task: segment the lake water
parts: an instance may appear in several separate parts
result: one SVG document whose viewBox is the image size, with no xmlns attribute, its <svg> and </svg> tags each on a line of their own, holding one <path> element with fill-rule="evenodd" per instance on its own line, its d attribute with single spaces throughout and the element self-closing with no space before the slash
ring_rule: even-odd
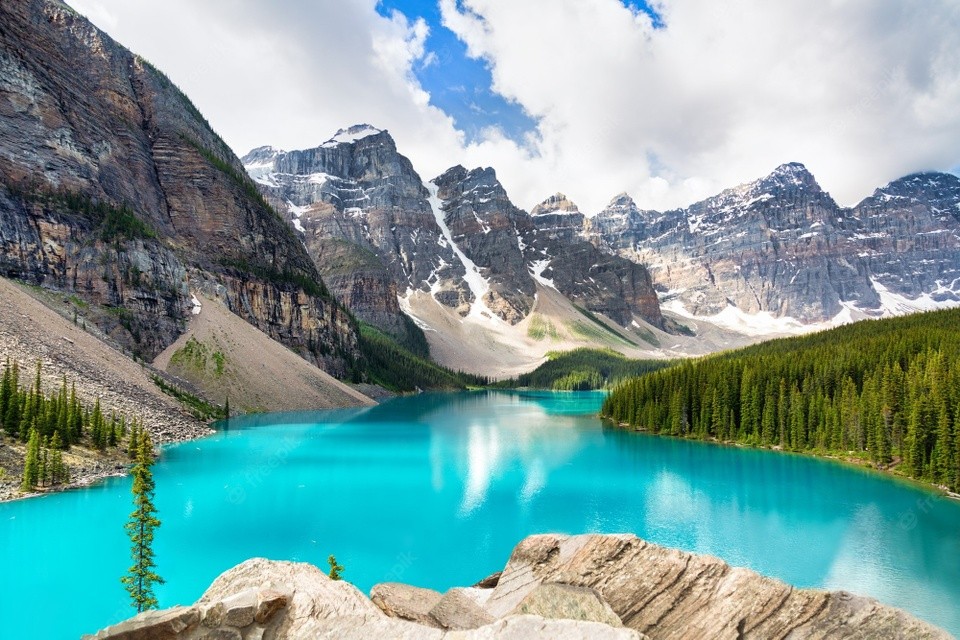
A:
<svg viewBox="0 0 960 640">
<path fill-rule="evenodd" d="M 156 590 L 162 607 L 193 602 L 219 573 L 252 556 L 308 561 L 324 567 L 331 553 L 345 566 L 344 577 L 365 591 L 380 581 L 400 581 L 440 590 L 474 582 L 503 567 L 513 546 L 526 535 L 541 532 L 631 532 L 659 544 L 710 554 L 799 586 L 850 590 L 899 606 L 960 636 L 960 504 L 865 471 L 804 457 L 703 444 L 608 429 L 595 416 L 603 396 L 595 393 L 476 392 L 399 398 L 371 409 L 265 415 L 231 420 L 229 428 L 209 438 L 166 448 L 155 468 L 156 500 L 163 524 L 156 536 L 158 571 L 168 582 Z M 119 578 L 131 562 L 123 525 L 132 508 L 129 478 L 118 478 L 92 488 L 0 505 L 0 610 L 7 638 L 76 638 L 132 614 Z"/>
</svg>

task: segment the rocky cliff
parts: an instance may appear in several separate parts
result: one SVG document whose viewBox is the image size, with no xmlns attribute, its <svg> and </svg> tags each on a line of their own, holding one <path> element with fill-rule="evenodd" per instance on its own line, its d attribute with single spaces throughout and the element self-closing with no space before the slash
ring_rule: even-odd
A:
<svg viewBox="0 0 960 640">
<path fill-rule="evenodd" d="M 646 269 L 619 257 L 604 254 L 581 238 L 582 216 L 567 199 L 549 200 L 530 214 L 514 206 L 491 168 L 468 169 L 457 165 L 425 185 L 388 133 L 364 124 L 342 130 L 315 149 L 285 152 L 269 147 L 256 148 L 242 159 L 247 171 L 303 237 L 312 257 L 335 295 L 359 317 L 400 337 L 408 329 L 395 299 L 420 290 L 464 318 L 472 313 L 499 318 L 512 326 L 527 317 L 535 304 L 536 282 L 546 268 L 556 274 L 554 287 L 589 311 L 606 314 L 624 327 L 636 312 L 656 326 L 664 325 Z"/>
<path fill-rule="evenodd" d="M 630 535 L 591 535 L 533 535 L 516 546 L 503 572 L 468 588 L 452 588 L 446 594 L 391 582 L 374 586 L 369 599 L 349 583 L 333 581 L 312 565 L 252 559 L 222 574 L 193 606 L 147 612 L 95 635 L 99 639 L 155 638 L 159 639 L 232 638 L 295 639 L 338 638 L 477 639 L 646 639 L 698 640 L 705 638 L 738 640 L 879 638 L 913 640 L 948 640 L 950 635 L 900 610 L 848 593 L 796 589 L 744 569 L 732 568 L 718 559 L 658 547 Z"/>
<path fill-rule="evenodd" d="M 673 324 L 664 321 L 650 275 L 644 266 L 615 254 L 602 251 L 582 237 L 586 220 L 577 207 L 562 194 L 556 194 L 535 207 L 531 216 L 531 229 L 525 236 L 526 252 L 538 278 L 543 282 L 547 282 L 576 303 L 594 313 L 602 313 L 621 326 L 629 326 L 635 313 L 654 326 L 663 329 L 673 329 Z"/>
<path fill-rule="evenodd" d="M 223 300 L 232 311 L 301 354 L 339 374 L 356 355 L 356 333 L 350 319 L 327 292 L 307 252 L 289 226 L 263 200 L 238 161 L 185 96 L 160 72 L 116 43 L 60 1 L 26 0 L 0 4 L 0 273 L 71 293 L 102 312 L 89 314 L 101 327 L 139 356 L 150 359 L 176 338 L 191 307 L 191 290 L 202 290 Z"/>
<path fill-rule="evenodd" d="M 431 182 L 436 186 L 443 220 L 452 240 L 466 259 L 465 266 L 469 272 L 474 264 L 477 268 L 470 287 L 475 297 L 479 296 L 486 307 L 507 323 L 516 324 L 528 314 L 532 307 L 535 285 L 528 269 L 522 243 L 519 238 L 529 232 L 530 222 L 529 215 L 512 204 L 492 168 L 477 168 L 470 171 L 459 165 L 447 170 Z"/>
<path fill-rule="evenodd" d="M 731 305 L 748 315 L 764 311 L 775 317 L 788 317 L 807 323 L 883 313 L 897 313 L 960 301 L 960 178 L 947 174 L 919 174 L 894 181 L 851 209 L 841 208 L 820 186 L 802 164 L 792 163 L 780 166 L 765 178 L 728 190 L 684 209 L 662 212 L 641 210 L 623 193 L 585 225 L 585 234 L 595 245 L 647 265 L 666 302 L 680 303 L 682 311 L 702 317 L 720 313 Z"/>
<path fill-rule="evenodd" d="M 315 149 L 285 152 L 268 147 L 253 150 L 242 159 L 246 169 L 272 201 L 301 235 L 312 258 L 336 297 L 359 317 L 408 343 L 417 330 L 401 312 L 397 298 L 411 288 L 435 288 L 438 299 L 453 307 L 467 303 L 468 291 L 462 280 L 463 268 L 445 242 L 430 206 L 428 191 L 407 158 L 398 153 L 390 133 L 365 125 L 358 125 L 341 131 Z"/>
</svg>

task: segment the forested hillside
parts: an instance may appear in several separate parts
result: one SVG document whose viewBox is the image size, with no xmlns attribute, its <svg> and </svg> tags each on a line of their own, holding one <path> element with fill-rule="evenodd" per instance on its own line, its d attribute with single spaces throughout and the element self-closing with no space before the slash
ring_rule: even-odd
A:
<svg viewBox="0 0 960 640">
<path fill-rule="evenodd" d="M 871 460 L 878 466 L 895 466 L 902 474 L 960 490 L 960 310 L 947 310 L 884 320 L 862 322 L 805 337 L 778 340 L 732 352 L 685 363 L 633 379 L 617 388 L 605 401 L 602 414 L 616 421 L 656 433 L 778 447 L 790 450 L 849 455 Z"/>
<path fill-rule="evenodd" d="M 365 369 L 368 381 L 380 385 L 389 390 L 397 392 L 408 392 L 422 390 L 447 390 L 464 389 L 468 386 L 482 386 L 488 383 L 487 378 L 460 372 L 455 372 L 413 352 L 398 343 L 396 339 L 365 323 L 361 323 L 360 342 L 361 352 L 365 359 Z"/>
<path fill-rule="evenodd" d="M 497 386 L 561 390 L 583 390 L 600 389 L 629 378 L 660 369 L 673 363 L 662 360 L 641 360 L 628 358 L 619 353 L 609 349 L 578 348 L 567 352 L 552 352 L 548 354 L 548 360 L 533 371 L 521 375 L 514 379 L 504 381 Z"/>
</svg>

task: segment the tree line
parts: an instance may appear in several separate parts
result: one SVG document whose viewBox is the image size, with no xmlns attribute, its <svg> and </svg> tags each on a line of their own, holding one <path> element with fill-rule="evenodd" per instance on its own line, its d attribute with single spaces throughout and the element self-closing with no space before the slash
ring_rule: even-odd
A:
<svg viewBox="0 0 960 640">
<path fill-rule="evenodd" d="M 18 439 L 27 445 L 22 490 L 30 491 L 39 486 L 54 486 L 69 482 L 70 470 L 63 460 L 63 453 L 79 443 L 104 452 L 109 447 L 125 446 L 130 457 L 136 455 L 138 434 L 144 432 L 142 422 L 111 412 L 108 418 L 102 410 L 99 398 L 91 406 L 80 401 L 77 397 L 75 383 L 68 385 L 65 375 L 59 387 L 44 395 L 41 381 L 42 365 L 38 360 L 32 382 L 29 387 L 22 385 L 20 364 L 7 358 L 0 383 L 0 427 L 7 437 Z"/>
<path fill-rule="evenodd" d="M 948 310 L 883 320 L 861 322 L 809 336 L 777 340 L 728 353 L 685 362 L 622 383 L 605 401 L 602 414 L 618 422 L 660 434 L 770 446 L 794 451 L 848 455 L 868 460 L 881 467 L 894 466 L 905 475 L 960 491 L 960 310 Z"/>
<path fill-rule="evenodd" d="M 426 358 L 418 356 L 399 344 L 397 340 L 369 324 L 360 323 L 360 348 L 364 361 L 364 371 L 367 381 L 380 385 L 392 391 L 403 392 L 428 389 L 464 389 L 470 386 L 485 386 L 490 383 L 487 377 L 449 369 Z M 362 375 L 354 381 L 361 381 Z"/>
<path fill-rule="evenodd" d="M 650 360 L 630 359 L 619 353 L 610 349 L 599 349 L 582 347 L 566 352 L 551 352 L 547 354 L 548 360 L 532 371 L 520 375 L 516 378 L 500 382 L 495 386 L 511 388 L 523 387 L 569 391 L 600 389 L 614 385 L 626 379 L 664 368 L 672 363 L 665 360 Z"/>
</svg>

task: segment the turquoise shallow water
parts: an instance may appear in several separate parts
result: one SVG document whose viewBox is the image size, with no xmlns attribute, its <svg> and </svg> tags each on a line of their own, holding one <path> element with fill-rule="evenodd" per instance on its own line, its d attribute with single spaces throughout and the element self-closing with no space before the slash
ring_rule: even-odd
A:
<svg viewBox="0 0 960 640">
<path fill-rule="evenodd" d="M 395 580 L 437 589 L 470 584 L 503 567 L 514 544 L 532 532 L 631 532 L 660 544 L 713 555 L 800 586 L 851 590 L 902 607 L 960 636 L 960 504 L 864 471 L 803 457 L 709 445 L 607 429 L 595 417 L 601 394 L 479 392 L 400 398 L 371 409 L 259 416 L 232 420 L 227 429 L 210 438 L 165 449 L 155 469 L 161 526 L 155 539 L 159 571 L 168 582 L 157 590 L 162 607 L 193 602 L 220 572 L 251 556 L 310 561 L 323 567 L 332 552 L 346 568 L 344 576 L 365 590 L 380 581 Z M 92 488 L 0 505 L 0 612 L 9 638 L 74 638 L 131 615 L 119 578 L 130 562 L 122 525 L 131 509 L 128 479 L 123 477 Z"/>
</svg>

